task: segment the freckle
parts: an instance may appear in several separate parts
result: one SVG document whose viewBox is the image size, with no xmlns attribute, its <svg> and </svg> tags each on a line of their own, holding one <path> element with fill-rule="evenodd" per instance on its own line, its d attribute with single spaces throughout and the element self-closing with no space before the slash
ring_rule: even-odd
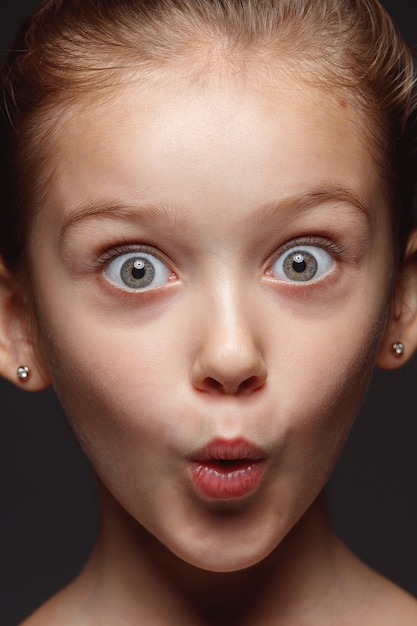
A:
<svg viewBox="0 0 417 626">
<path fill-rule="evenodd" d="M 345 99 L 340 97 L 339 97 L 337 98 L 336 99 L 336 103 L 340 108 L 345 109 L 347 108 L 347 103 Z"/>
</svg>

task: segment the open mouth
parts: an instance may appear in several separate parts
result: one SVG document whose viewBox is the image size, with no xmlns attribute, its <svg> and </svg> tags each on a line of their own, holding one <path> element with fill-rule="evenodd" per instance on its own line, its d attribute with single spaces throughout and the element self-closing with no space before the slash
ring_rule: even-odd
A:
<svg viewBox="0 0 417 626">
<path fill-rule="evenodd" d="M 243 466 L 249 461 L 242 459 L 220 459 L 216 461 L 213 461 L 213 464 L 217 464 L 221 467 L 227 468 L 230 470 L 235 469 L 239 469 L 241 465 L 242 466 Z"/>
<path fill-rule="evenodd" d="M 198 493 L 210 499 L 231 499 L 240 498 L 255 491 L 262 479 L 265 467 L 265 455 L 255 446 L 243 440 L 232 441 L 222 440 L 215 440 L 191 457 L 191 469 L 193 483 Z"/>
</svg>

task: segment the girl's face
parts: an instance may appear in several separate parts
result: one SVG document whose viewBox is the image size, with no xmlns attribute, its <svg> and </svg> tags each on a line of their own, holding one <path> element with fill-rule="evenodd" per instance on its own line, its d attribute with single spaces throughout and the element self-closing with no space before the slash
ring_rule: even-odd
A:
<svg viewBox="0 0 417 626">
<path fill-rule="evenodd" d="M 253 81 L 223 76 L 204 85 L 174 75 L 149 84 L 139 82 L 101 105 L 80 106 L 63 120 L 53 146 L 54 173 L 47 201 L 36 217 L 30 247 L 37 318 L 48 368 L 72 425 L 103 483 L 126 510 L 180 558 L 200 567 L 220 571 L 238 570 L 257 562 L 273 550 L 316 498 L 335 462 L 362 399 L 384 325 L 391 286 L 392 264 L 389 214 L 381 183 L 365 145 L 363 120 L 348 102 L 307 87 L 298 81 L 282 77 L 261 87 Z"/>
</svg>

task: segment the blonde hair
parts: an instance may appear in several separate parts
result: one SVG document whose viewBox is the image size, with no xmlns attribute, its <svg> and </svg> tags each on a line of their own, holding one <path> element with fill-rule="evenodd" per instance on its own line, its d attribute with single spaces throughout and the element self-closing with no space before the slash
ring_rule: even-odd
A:
<svg viewBox="0 0 417 626">
<path fill-rule="evenodd" d="M 113 88 L 132 76 L 151 73 L 190 57 L 206 61 L 211 57 L 226 59 L 252 59 L 266 65 L 282 60 L 290 70 L 299 72 L 305 80 L 323 89 L 344 90 L 352 94 L 369 119 L 370 137 L 375 160 L 381 167 L 389 190 L 394 219 L 396 247 L 402 248 L 411 224 L 411 205 L 416 173 L 416 97 L 414 61 L 410 51 L 396 31 L 389 17 L 377 0 L 45 0 L 22 28 L 0 74 L 1 98 L 0 137 L 2 149 L 0 164 L 0 252 L 11 269 L 18 266 L 23 254 L 29 218 L 40 202 L 46 186 L 45 172 L 50 156 L 48 152 L 48 130 L 54 111 L 91 93 Z"/>
</svg>

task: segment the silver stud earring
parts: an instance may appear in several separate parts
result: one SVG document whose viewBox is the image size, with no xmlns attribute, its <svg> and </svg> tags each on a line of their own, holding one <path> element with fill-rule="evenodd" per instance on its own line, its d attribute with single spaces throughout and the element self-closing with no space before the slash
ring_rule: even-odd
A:
<svg viewBox="0 0 417 626">
<path fill-rule="evenodd" d="M 392 349 L 394 353 L 397 357 L 402 357 L 404 353 L 405 347 L 403 343 L 399 341 L 397 342 L 396 342 L 392 345 Z"/>
<path fill-rule="evenodd" d="M 17 376 L 19 380 L 23 382 L 28 380 L 28 379 L 30 375 L 30 371 L 28 367 L 26 366 L 19 366 L 17 369 Z"/>
</svg>

